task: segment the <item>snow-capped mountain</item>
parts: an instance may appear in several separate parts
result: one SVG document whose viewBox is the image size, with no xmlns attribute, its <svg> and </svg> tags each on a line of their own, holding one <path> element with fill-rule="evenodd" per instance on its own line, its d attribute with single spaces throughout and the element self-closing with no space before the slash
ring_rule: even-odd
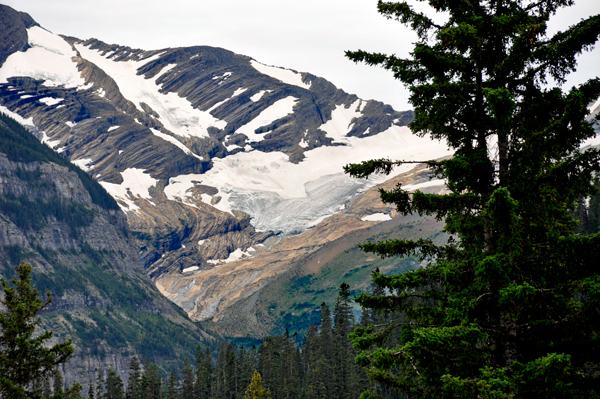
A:
<svg viewBox="0 0 600 399">
<path fill-rule="evenodd" d="M 343 165 L 376 157 L 413 160 L 438 158 L 449 154 L 445 144 L 412 135 L 406 126 L 413 116 L 411 111 L 399 112 L 378 101 L 358 99 L 318 76 L 263 64 L 253 58 L 218 48 L 202 46 L 147 51 L 55 34 L 39 26 L 30 16 L 0 5 L 0 105 L 0 110 L 22 122 L 41 140 L 91 174 L 111 194 L 126 213 L 131 230 L 136 234 L 142 260 L 155 283 L 166 275 L 179 276 L 210 270 L 232 261 L 254 257 L 265 240 L 304 233 L 338 212 L 383 179 L 353 180 L 342 173 Z M 381 216 L 362 214 L 356 217 L 365 227 Z M 194 307 L 197 314 L 215 314 L 198 310 L 199 303 Z M 219 301 L 202 307 L 218 307 Z M 395 173 L 408 172 L 408 167 Z"/>
</svg>

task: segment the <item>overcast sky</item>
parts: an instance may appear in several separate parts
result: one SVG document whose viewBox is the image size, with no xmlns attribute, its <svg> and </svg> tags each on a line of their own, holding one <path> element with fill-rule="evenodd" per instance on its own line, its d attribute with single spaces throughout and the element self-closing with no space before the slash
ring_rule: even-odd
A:
<svg viewBox="0 0 600 399">
<path fill-rule="evenodd" d="M 379 68 L 353 64 L 344 57 L 344 50 L 362 50 L 392 53 L 401 56 L 407 56 L 415 37 L 409 29 L 394 21 L 387 20 L 377 13 L 375 0 L 120 0 L 0 0 L 4 4 L 28 13 L 41 25 L 52 32 L 85 39 L 94 37 L 106 42 L 150 50 L 168 47 L 203 45 L 217 46 L 252 57 L 263 63 L 309 72 L 328 79 L 337 86 L 366 100 L 373 98 L 392 105 L 397 110 L 409 109 L 408 93 L 401 83 L 393 79 L 390 73 Z M 577 22 L 584 17 L 600 13 L 600 0 L 576 0 L 577 6 L 561 11 L 549 29 L 555 31 Z M 581 56 L 577 76 L 570 79 L 569 84 L 575 84 L 600 74 L 600 48 Z"/>
</svg>

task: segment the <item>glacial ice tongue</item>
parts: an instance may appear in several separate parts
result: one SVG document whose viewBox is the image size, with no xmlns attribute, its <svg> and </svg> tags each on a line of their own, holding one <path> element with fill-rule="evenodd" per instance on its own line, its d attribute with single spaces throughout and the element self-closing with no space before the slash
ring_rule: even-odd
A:
<svg viewBox="0 0 600 399">
<path fill-rule="evenodd" d="M 307 196 L 302 198 L 294 198 L 284 199 L 277 194 L 272 192 L 254 190 L 231 188 L 229 199 L 232 208 L 245 212 L 252 217 L 252 224 L 258 231 L 272 231 L 284 234 L 297 234 L 313 226 L 319 221 L 339 211 L 356 193 L 361 191 L 367 186 L 368 182 L 351 178 L 341 173 L 321 177 L 304 185 Z"/>
</svg>

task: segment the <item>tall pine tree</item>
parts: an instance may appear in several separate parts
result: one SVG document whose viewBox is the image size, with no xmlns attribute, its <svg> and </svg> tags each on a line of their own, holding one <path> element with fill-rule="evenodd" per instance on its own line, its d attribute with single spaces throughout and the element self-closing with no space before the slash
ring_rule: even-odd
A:
<svg viewBox="0 0 600 399">
<path fill-rule="evenodd" d="M 586 120 L 588 104 L 600 96 L 600 79 L 595 78 L 565 92 L 559 87 L 550 87 L 547 82 L 563 83 L 576 66 L 576 56 L 595 44 L 600 33 L 600 16 L 589 17 L 553 36 L 547 36 L 548 22 L 560 7 L 573 5 L 573 0 L 428 0 L 430 7 L 446 15 L 444 23 L 436 23 L 427 14 L 416 11 L 406 2 L 377 2 L 380 14 L 410 26 L 419 35 L 409 59 L 362 51 L 346 52 L 351 60 L 385 67 L 409 87 L 416 117 L 410 126 L 414 133 L 445 140 L 455 154 L 448 160 L 423 160 L 438 178 L 446 179 L 449 193 L 444 195 L 406 192 L 401 186 L 381 193 L 382 201 L 395 204 L 399 213 L 433 214 L 446 222 L 445 229 L 453 238 L 444 247 L 427 240 L 396 240 L 362 245 L 364 250 L 384 256 L 415 255 L 429 265 L 401 275 L 386 276 L 375 272 L 373 278 L 376 285 L 389 290 L 384 297 L 361 296 L 359 301 L 367 307 L 400 310 L 406 314 L 402 344 L 392 348 L 380 345 L 382 332 L 374 328 L 359 328 L 353 336 L 355 345 L 364 351 L 358 359 L 374 379 L 388 383 L 415 398 L 462 398 L 485 397 L 504 398 L 593 397 L 599 395 L 597 360 L 600 356 L 600 278 L 597 265 L 600 258 L 600 235 L 575 235 L 575 222 L 568 210 L 595 191 L 592 181 L 600 169 L 600 150 L 579 151 L 582 143 L 596 133 Z M 366 177 L 376 172 L 388 173 L 403 161 L 380 159 L 347 166 L 346 171 L 356 177 Z"/>
</svg>

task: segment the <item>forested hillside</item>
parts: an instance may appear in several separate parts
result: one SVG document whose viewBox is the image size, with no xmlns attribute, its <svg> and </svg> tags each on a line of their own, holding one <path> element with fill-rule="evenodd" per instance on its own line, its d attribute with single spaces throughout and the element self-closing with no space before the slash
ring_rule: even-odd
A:
<svg viewBox="0 0 600 399">
<path fill-rule="evenodd" d="M 185 357 L 192 356 L 199 342 L 217 349 L 219 340 L 203 331 L 190 321 L 183 311 L 163 297 L 145 274 L 124 215 L 112 197 L 86 173 L 38 140 L 14 120 L 0 113 L 0 273 L 7 280 L 14 277 L 14 267 L 23 261 L 33 264 L 33 284 L 43 292 L 49 289 L 55 300 L 42 315 L 44 327 L 54 330 L 57 339 L 72 338 L 76 349 L 75 356 L 63 371 L 68 383 L 90 379 L 97 368 L 111 363 L 123 376 L 127 369 L 132 354 L 155 360 L 165 368 L 172 364 L 180 364 Z"/>
</svg>

